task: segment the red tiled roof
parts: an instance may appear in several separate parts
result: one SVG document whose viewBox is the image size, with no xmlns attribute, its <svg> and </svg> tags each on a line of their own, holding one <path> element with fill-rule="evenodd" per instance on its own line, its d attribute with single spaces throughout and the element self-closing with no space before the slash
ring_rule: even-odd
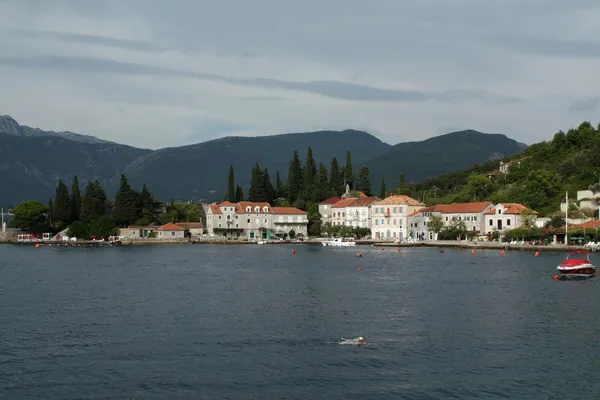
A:
<svg viewBox="0 0 600 400">
<path fill-rule="evenodd" d="M 377 203 L 380 205 L 398 205 L 419 206 L 425 206 L 425 204 L 417 200 L 405 195 L 391 195 Z"/>
<path fill-rule="evenodd" d="M 449 204 L 439 208 L 439 211 L 443 213 L 481 213 L 484 209 L 493 204 L 490 202 L 476 202 L 472 203 L 455 203 Z"/>
<path fill-rule="evenodd" d="M 215 214 L 221 214 L 221 211 L 216 203 L 212 203 L 214 204 L 210 204 L 209 207 L 212 213 Z"/>
<path fill-rule="evenodd" d="M 512 215 L 517 215 L 521 214 L 525 211 L 527 210 L 535 214 L 537 214 L 538 213 L 534 211 L 529 209 L 528 208 L 521 204 L 513 203 L 503 203 L 498 205 L 502 206 L 504 208 L 503 213 L 503 214 Z M 484 213 L 484 215 L 492 215 L 496 214 L 496 209 L 492 209 Z"/>
<path fill-rule="evenodd" d="M 335 203 L 332 207 L 333 208 L 343 208 L 347 207 L 351 205 L 359 199 L 353 198 L 349 198 L 351 199 L 343 199 Z"/>
<path fill-rule="evenodd" d="M 371 205 L 374 202 L 380 200 L 379 198 L 375 197 L 361 197 L 357 199 L 354 200 L 356 201 L 349 206 L 356 207 L 363 207 Z"/>
<path fill-rule="evenodd" d="M 126 230 L 127 229 L 157 229 L 157 226 L 144 226 L 130 225 L 132 226 L 127 226 Z"/>
<path fill-rule="evenodd" d="M 583 224 L 574 224 L 569 226 L 575 226 L 582 229 L 595 229 L 599 227 L 600 227 L 600 221 L 598 220 L 590 220 L 592 221 L 588 221 Z"/>
<path fill-rule="evenodd" d="M 331 205 L 336 203 L 341 200 L 341 198 L 337 196 L 335 196 L 318 203 L 321 205 Z"/>
<path fill-rule="evenodd" d="M 225 201 L 221 203 L 220 202 L 219 207 L 223 207 L 225 206 L 230 207 L 234 207 L 235 205 L 235 204 L 228 201 Z"/>
<path fill-rule="evenodd" d="M 501 175 L 504 173 L 500 172 L 502 171 L 496 170 L 494 171 L 493 171 L 487 174 L 488 176 L 491 175 Z"/>
<path fill-rule="evenodd" d="M 295 207 L 273 207 L 272 210 L 274 214 L 279 214 L 279 215 L 283 214 L 304 215 L 308 213 Z"/>
<path fill-rule="evenodd" d="M 268 214 L 272 213 L 272 208 L 269 203 L 265 202 L 253 202 L 244 201 L 236 203 L 236 214 L 245 214 L 249 212 L 245 209 L 248 207 L 251 207 L 251 211 L 248 213 L 255 214 Z M 260 211 L 258 213 L 254 210 L 256 206 L 260 207 Z M 267 212 L 263 211 L 264 207 L 267 207 L 268 211 Z"/>
<path fill-rule="evenodd" d="M 185 229 L 173 223 L 170 223 L 170 222 L 156 229 L 159 231 L 184 231 Z"/>
</svg>

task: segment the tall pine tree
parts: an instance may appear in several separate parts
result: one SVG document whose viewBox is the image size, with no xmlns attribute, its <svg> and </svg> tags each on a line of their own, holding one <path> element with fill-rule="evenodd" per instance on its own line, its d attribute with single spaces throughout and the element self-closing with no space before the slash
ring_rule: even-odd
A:
<svg viewBox="0 0 600 400">
<path fill-rule="evenodd" d="M 334 156 L 331 161 L 330 182 L 330 193 L 333 197 L 339 195 L 342 187 L 342 181 L 340 178 L 340 174 L 339 165 L 337 160 Z"/>
<path fill-rule="evenodd" d="M 155 206 L 155 202 L 154 198 L 152 194 L 148 189 L 146 185 L 144 184 L 140 193 L 140 217 L 145 220 L 144 222 L 150 223 L 154 221 L 156 216 L 155 211 L 156 207 Z"/>
<path fill-rule="evenodd" d="M 329 184 L 327 170 L 324 165 L 320 163 L 318 174 L 318 178 L 316 194 L 316 202 L 320 202 L 324 200 L 328 197 L 329 193 Z"/>
<path fill-rule="evenodd" d="M 262 201 L 265 201 L 272 205 L 273 203 L 274 205 L 275 194 L 275 190 L 271 182 L 267 167 L 266 169 L 265 167 L 262 177 L 263 181 L 263 189 L 265 197 Z"/>
<path fill-rule="evenodd" d="M 119 191 L 115 194 L 115 202 L 113 212 L 113 217 L 116 223 L 121 226 L 126 226 L 131 224 L 140 218 L 141 214 L 140 195 L 131 188 L 124 174 L 121 174 L 120 187 Z"/>
<path fill-rule="evenodd" d="M 346 159 L 346 163 L 344 167 L 343 180 L 344 178 L 344 187 L 346 183 L 347 184 L 351 186 L 350 187 L 352 190 L 354 187 L 354 178 L 352 164 L 351 155 L 350 150 L 347 150 Z"/>
<path fill-rule="evenodd" d="M 296 202 L 303 191 L 303 175 L 302 166 L 296 150 L 290 164 L 288 176 L 288 199 L 291 205 Z"/>
<path fill-rule="evenodd" d="M 236 200 L 235 186 L 234 177 L 234 170 L 232 165 L 230 165 L 229 170 L 228 182 L 228 186 L 227 201 L 234 203 Z"/>
<path fill-rule="evenodd" d="M 70 199 L 68 189 L 66 185 L 60 179 L 56 188 L 54 203 L 54 209 L 53 214 L 54 222 L 63 225 L 68 225 L 70 221 L 71 212 L 70 211 Z"/>
<path fill-rule="evenodd" d="M 105 215 L 107 206 L 107 197 L 98 180 L 88 183 L 82 198 L 81 215 L 81 220 L 84 222 L 89 222 L 100 217 Z"/>
<path fill-rule="evenodd" d="M 265 201 L 266 196 L 265 189 L 264 173 L 257 162 L 253 168 L 248 196 L 248 200 L 252 202 L 260 202 Z"/>
<path fill-rule="evenodd" d="M 71 192 L 70 209 L 70 222 L 74 222 L 80 219 L 81 208 L 81 204 L 82 200 L 78 179 L 78 177 L 74 175 Z"/>
<path fill-rule="evenodd" d="M 244 196 L 242 187 L 238 185 L 236 191 L 236 197 L 235 201 L 238 202 L 240 202 L 244 200 Z"/>
<path fill-rule="evenodd" d="M 312 150 L 309 145 L 307 152 L 306 161 L 304 167 L 304 178 L 303 182 L 305 189 L 309 189 L 313 186 L 315 177 L 317 170 L 315 161 L 312 154 Z"/>
<path fill-rule="evenodd" d="M 279 199 L 277 198 L 285 197 L 285 195 L 283 192 L 283 186 L 282 182 L 280 178 L 280 174 L 279 169 L 276 173 L 276 181 L 275 194 L 275 198 Z"/>
<path fill-rule="evenodd" d="M 356 190 L 361 192 L 368 196 L 371 196 L 371 185 L 369 176 L 370 172 L 368 166 L 361 166 L 358 175 L 357 179 Z"/>
<path fill-rule="evenodd" d="M 51 226 L 54 224 L 54 203 L 52 198 L 51 196 L 48 202 L 48 221 Z"/>
<path fill-rule="evenodd" d="M 381 199 L 385 199 L 387 191 L 384 179 L 382 178 L 381 177 L 380 185 L 380 189 L 379 198 Z"/>
</svg>

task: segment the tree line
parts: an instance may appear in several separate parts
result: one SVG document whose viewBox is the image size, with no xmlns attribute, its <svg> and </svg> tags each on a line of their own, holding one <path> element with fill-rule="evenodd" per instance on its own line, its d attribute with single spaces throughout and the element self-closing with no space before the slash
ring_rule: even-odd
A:
<svg viewBox="0 0 600 400">
<path fill-rule="evenodd" d="M 267 202 L 271 204 L 292 205 L 307 210 L 310 204 L 318 203 L 328 198 L 343 194 L 347 185 L 354 191 L 363 193 L 368 196 L 372 196 L 369 167 L 365 165 L 361 166 L 355 178 L 353 170 L 351 152 L 347 151 L 345 164 L 341 166 L 336 157 L 332 158 L 329 169 L 322 163 L 317 166 L 311 147 L 309 145 L 304 162 L 301 161 L 297 151 L 295 151 L 289 163 L 287 178 L 284 182 L 280 176 L 280 172 L 276 171 L 274 182 L 267 168 L 262 168 L 258 162 L 252 167 L 250 183 L 247 199 L 245 198 L 242 187 L 235 184 L 234 169 L 230 164 L 228 179 L 228 190 L 225 196 L 225 201 L 236 202 L 246 200 L 254 202 Z M 380 197 L 385 197 L 387 192 L 383 178 L 380 184 Z"/>
</svg>

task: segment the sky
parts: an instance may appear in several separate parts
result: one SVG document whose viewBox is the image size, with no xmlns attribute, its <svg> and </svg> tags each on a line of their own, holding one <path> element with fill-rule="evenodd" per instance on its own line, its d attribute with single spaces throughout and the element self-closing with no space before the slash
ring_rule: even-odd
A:
<svg viewBox="0 0 600 400">
<path fill-rule="evenodd" d="M 461 129 L 503 134 L 528 144 L 551 139 L 553 134 L 589 121 L 596 125 L 600 119 L 600 2 L 596 0 L 410 0 L 61 0 L 0 0 L 0 115 L 10 115 L 21 124 L 56 131 L 66 130 L 151 149 L 196 143 L 225 136 L 254 136 L 306 131 L 355 129 L 367 131 L 389 144 L 418 140 Z"/>
</svg>

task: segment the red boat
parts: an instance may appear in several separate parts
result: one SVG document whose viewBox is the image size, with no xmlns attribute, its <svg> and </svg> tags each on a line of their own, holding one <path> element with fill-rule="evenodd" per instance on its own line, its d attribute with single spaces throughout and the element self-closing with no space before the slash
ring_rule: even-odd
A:
<svg viewBox="0 0 600 400">
<path fill-rule="evenodd" d="M 561 264 L 557 268 L 559 272 L 565 275 L 576 277 L 590 277 L 595 276 L 595 266 L 591 264 L 588 252 L 584 251 L 575 251 L 569 253 L 565 261 Z"/>
</svg>

